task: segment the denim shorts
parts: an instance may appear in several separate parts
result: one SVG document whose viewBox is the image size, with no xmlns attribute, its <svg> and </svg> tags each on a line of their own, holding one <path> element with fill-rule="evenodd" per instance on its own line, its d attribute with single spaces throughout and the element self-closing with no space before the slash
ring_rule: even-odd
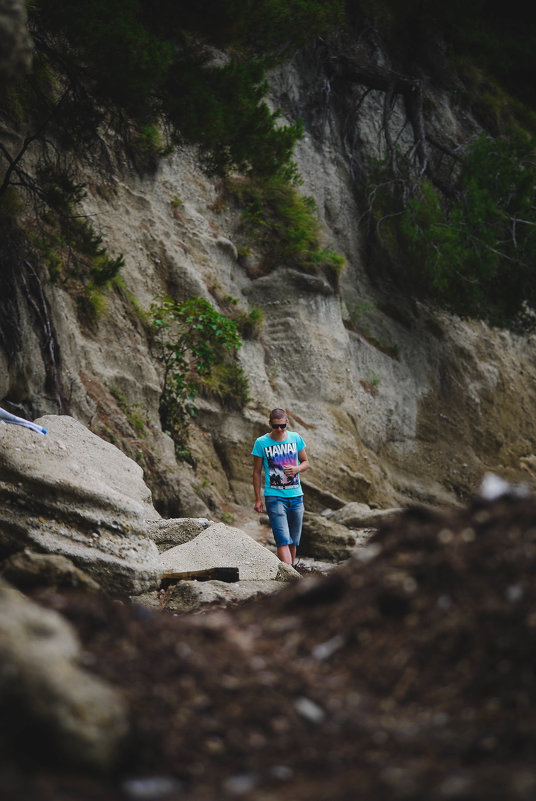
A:
<svg viewBox="0 0 536 801">
<path fill-rule="evenodd" d="M 298 546 L 300 541 L 304 511 L 303 496 L 291 497 L 287 498 L 278 496 L 265 496 L 265 501 L 266 507 L 276 544 L 278 547 L 286 545 Z"/>
</svg>

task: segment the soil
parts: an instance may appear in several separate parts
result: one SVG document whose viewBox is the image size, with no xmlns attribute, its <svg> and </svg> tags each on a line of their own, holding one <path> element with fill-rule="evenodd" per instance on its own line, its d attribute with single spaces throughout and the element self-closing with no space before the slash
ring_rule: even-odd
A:
<svg viewBox="0 0 536 801">
<path fill-rule="evenodd" d="M 414 507 L 376 533 L 360 559 L 353 559 L 325 575 L 310 575 L 272 597 L 231 609 L 181 617 L 88 596 L 41 592 L 37 600 L 59 610 L 74 624 L 83 640 L 87 666 L 119 689 L 131 706 L 132 734 L 122 762 L 114 776 L 93 776 L 56 764 L 23 742 L 16 743 L 9 761 L 0 761 L 1 798 L 47 801 L 117 801 L 132 799 L 279 801 L 377 801 L 383 799 L 486 801 L 536 798 L 536 710 L 536 499 L 509 496 L 490 503 L 475 499 L 466 509 L 440 513 Z"/>
</svg>

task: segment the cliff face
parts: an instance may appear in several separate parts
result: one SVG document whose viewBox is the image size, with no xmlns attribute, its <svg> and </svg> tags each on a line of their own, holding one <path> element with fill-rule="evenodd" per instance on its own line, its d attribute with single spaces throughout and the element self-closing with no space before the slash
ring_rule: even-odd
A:
<svg viewBox="0 0 536 801">
<path fill-rule="evenodd" d="M 238 259 L 236 245 L 241 236 L 239 211 L 223 201 L 219 185 L 205 176 L 187 148 L 162 161 L 155 175 L 143 178 L 123 166 L 105 181 L 87 169 L 88 196 L 82 204 L 111 253 L 125 255 L 124 287 L 109 294 L 106 306 L 95 325 L 87 325 L 65 287 L 34 281 L 33 291 L 18 283 L 18 347 L 0 349 L 0 397 L 28 406 L 35 416 L 59 410 L 50 381 L 60 359 L 49 343 L 59 344 L 65 407 L 95 432 L 115 442 L 143 465 L 162 513 L 203 516 L 231 505 L 250 505 L 251 443 L 265 428 L 269 408 L 287 407 L 292 426 L 304 435 L 313 468 L 304 482 L 310 508 L 318 510 L 357 500 L 384 507 L 411 501 L 453 502 L 475 489 L 485 470 L 493 470 L 514 479 L 525 477 L 535 459 L 536 337 L 520 337 L 438 312 L 410 300 L 389 284 L 362 239 L 363 192 L 366 157 L 383 155 L 384 90 L 367 86 L 355 72 L 347 83 L 311 51 L 271 75 L 274 106 L 281 107 L 288 122 L 302 116 L 306 133 L 296 152 L 304 193 L 315 198 L 326 247 L 340 251 L 347 259 L 338 293 L 320 277 L 302 274 L 283 263 L 268 275 L 255 277 L 255 270 Z M 190 438 L 193 465 L 176 465 L 171 440 L 162 432 L 158 412 L 162 375 L 137 308 L 147 309 L 155 296 L 166 293 L 205 297 L 218 308 L 230 295 L 239 309 L 261 308 L 265 320 L 259 336 L 245 341 L 238 357 L 250 383 L 251 400 L 243 411 L 225 409 L 215 400 L 200 399 Z M 479 129 L 467 110 L 454 105 L 449 91 L 423 79 L 427 126 L 445 141 L 464 141 Z M 413 136 L 407 125 L 407 109 L 401 96 L 392 106 L 391 120 L 402 146 L 412 146 Z M 356 53 L 375 71 L 386 68 L 387 56 L 371 46 Z M 144 425 L 133 425 L 133 411 Z"/>
</svg>

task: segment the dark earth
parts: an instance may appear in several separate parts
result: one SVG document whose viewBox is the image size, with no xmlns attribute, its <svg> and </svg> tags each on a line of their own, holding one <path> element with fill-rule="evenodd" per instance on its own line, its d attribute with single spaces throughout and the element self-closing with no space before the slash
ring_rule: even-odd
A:
<svg viewBox="0 0 536 801">
<path fill-rule="evenodd" d="M 28 801 L 121 801 L 131 799 L 286 801 L 377 801 L 381 799 L 481 801 L 536 799 L 536 498 L 511 495 L 490 503 L 477 499 L 464 509 L 440 513 L 418 508 L 411 509 L 376 533 L 360 560 L 351 560 L 324 576 L 310 576 L 267 599 L 194 615 L 175 616 L 99 597 L 42 591 L 33 597 L 63 613 L 75 626 L 84 644 L 86 666 L 120 690 L 131 709 L 132 735 L 115 775 L 96 776 L 53 761 L 37 731 L 17 732 L 16 720 L 3 725 L 0 798 Z"/>
</svg>

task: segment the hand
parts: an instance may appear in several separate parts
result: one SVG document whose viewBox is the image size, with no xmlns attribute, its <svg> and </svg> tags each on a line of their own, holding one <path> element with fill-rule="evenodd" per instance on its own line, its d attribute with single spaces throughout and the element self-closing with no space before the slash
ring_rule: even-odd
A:
<svg viewBox="0 0 536 801">
<path fill-rule="evenodd" d="M 283 468 L 283 470 L 284 474 L 288 477 L 296 475 L 299 471 L 299 467 L 295 465 L 288 465 Z"/>
<path fill-rule="evenodd" d="M 262 502 L 261 500 L 257 500 L 255 503 L 254 508 L 257 513 L 261 514 L 263 511 L 263 507 Z"/>
</svg>

